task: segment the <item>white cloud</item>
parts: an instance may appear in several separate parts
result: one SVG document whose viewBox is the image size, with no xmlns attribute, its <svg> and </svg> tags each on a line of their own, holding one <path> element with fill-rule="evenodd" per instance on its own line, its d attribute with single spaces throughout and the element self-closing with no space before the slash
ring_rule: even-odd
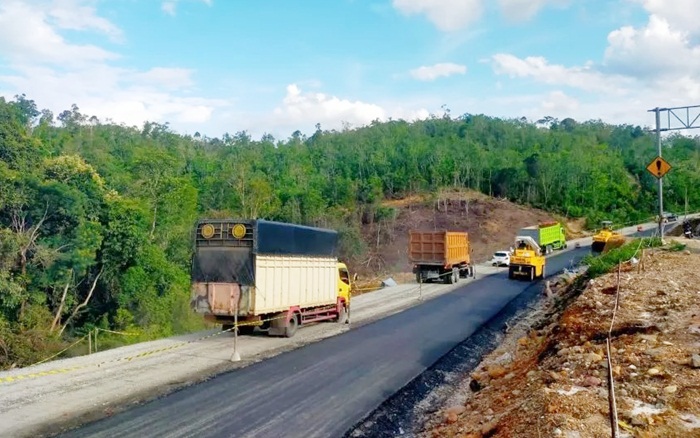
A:
<svg viewBox="0 0 700 438">
<path fill-rule="evenodd" d="M 133 80 L 146 85 L 150 85 L 172 90 L 188 88 L 194 85 L 192 78 L 193 70 L 181 68 L 168 68 L 156 67 L 144 72 L 138 72 L 132 76 Z"/>
<path fill-rule="evenodd" d="M 629 79 L 620 76 L 606 75 L 589 66 L 579 67 L 566 67 L 561 65 L 551 64 L 543 57 L 533 57 L 519 58 L 513 55 L 500 53 L 492 56 L 494 71 L 498 74 L 508 75 L 512 77 L 528 77 L 545 84 L 554 85 L 563 85 L 588 91 L 610 92 L 619 93 L 623 91 L 623 86 L 629 83 Z"/>
<path fill-rule="evenodd" d="M 161 5 L 161 7 L 162 11 L 169 15 L 174 16 L 176 13 L 176 3 L 173 1 L 164 1 Z"/>
<path fill-rule="evenodd" d="M 484 11 L 483 0 L 392 0 L 393 7 L 398 10 L 407 15 L 412 15 L 423 14 L 442 31 L 455 31 L 463 28 L 481 18 Z"/>
<path fill-rule="evenodd" d="M 181 128 L 202 124 L 211 119 L 215 110 L 229 105 L 227 101 L 193 96 L 195 72 L 189 69 L 154 67 L 144 71 L 112 65 L 111 61 L 118 59 L 119 55 L 95 45 L 71 43 L 61 35 L 60 30 L 96 31 L 113 39 L 122 37 L 121 30 L 106 19 L 98 16 L 91 0 L 59 0 L 51 2 L 40 1 L 29 6 L 25 2 L 11 1 L 0 4 L 0 55 L 7 63 L 9 73 L 0 76 L 0 93 L 9 96 L 25 93 L 40 106 L 50 109 L 56 114 L 76 103 L 84 114 L 131 125 L 140 125 L 147 120 L 161 122 L 179 122 Z M 71 8 L 83 15 L 74 17 L 65 12 Z"/>
<path fill-rule="evenodd" d="M 164 0 L 161 4 L 161 10 L 168 15 L 172 16 L 176 16 L 177 5 L 180 0 Z M 197 0 L 201 3 L 205 3 L 208 7 L 212 5 L 212 0 Z"/>
<path fill-rule="evenodd" d="M 499 5 L 502 13 L 508 20 L 515 21 L 525 21 L 530 19 L 536 15 L 540 10 L 549 4 L 558 5 L 564 5 L 568 3 L 568 0 L 498 0 Z"/>
<path fill-rule="evenodd" d="M 626 26 L 612 32 L 608 35 L 608 47 L 605 52 L 605 61 L 607 66 L 614 71 L 644 79 L 656 77 L 683 74 L 700 74 L 700 46 L 692 45 L 687 31 L 673 29 L 667 20 L 652 13 L 646 26 L 642 28 L 637 28 Z"/>
<path fill-rule="evenodd" d="M 296 84 L 289 84 L 286 89 L 286 94 L 281 104 L 274 109 L 272 125 L 269 120 L 265 120 L 266 127 L 277 126 L 277 130 L 287 129 L 292 130 L 298 129 L 304 132 L 310 132 L 315 123 L 320 123 L 324 129 L 340 129 L 347 125 L 354 127 L 366 125 L 375 120 L 401 119 L 408 120 L 424 119 L 430 115 L 426 109 L 410 110 L 397 106 L 388 110 L 380 105 L 356 100 L 354 101 L 320 93 L 303 92 Z"/>
<path fill-rule="evenodd" d="M 50 18 L 48 8 L 44 9 L 32 8 L 21 2 L 10 1 L 0 5 L 0 55 L 15 62 L 52 63 L 70 66 L 91 62 L 111 60 L 118 58 L 117 54 L 103 49 L 94 45 L 86 44 L 81 45 L 68 43 L 49 22 Z M 84 19 L 72 22 L 76 26 L 81 23 L 85 27 L 88 20 Z M 112 28 L 105 25 L 105 28 Z"/>
<path fill-rule="evenodd" d="M 542 109 L 545 114 L 553 113 L 563 115 L 568 113 L 572 113 L 578 109 L 580 104 L 578 100 L 561 91 L 554 91 L 549 93 L 542 103 Z"/>
<path fill-rule="evenodd" d="M 700 33 L 700 9 L 696 0 L 633 0 L 634 2 L 639 3 L 652 15 L 663 19 L 669 23 L 671 27 L 679 31 L 686 32 L 692 35 L 696 35 Z"/>
<path fill-rule="evenodd" d="M 424 66 L 411 70 L 410 73 L 415 79 L 423 81 L 433 81 L 438 78 L 442 77 L 446 77 L 457 74 L 466 74 L 466 66 L 453 63 L 439 63 L 432 66 Z"/>
<path fill-rule="evenodd" d="M 55 22 L 59 28 L 82 31 L 85 30 L 94 30 L 105 34 L 117 41 L 121 40 L 123 31 L 105 18 L 98 16 L 94 5 L 94 1 L 87 2 L 83 0 L 54 0 L 47 12 Z"/>
</svg>

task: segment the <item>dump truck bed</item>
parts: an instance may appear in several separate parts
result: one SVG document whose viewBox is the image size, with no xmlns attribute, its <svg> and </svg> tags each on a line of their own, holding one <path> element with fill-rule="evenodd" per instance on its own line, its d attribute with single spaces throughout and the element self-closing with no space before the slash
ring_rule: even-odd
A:
<svg viewBox="0 0 700 438">
<path fill-rule="evenodd" d="M 455 265 L 468 264 L 470 260 L 468 233 L 464 232 L 438 231 L 411 231 L 409 238 L 409 256 L 412 263 L 420 265 L 437 265 L 445 267 Z"/>
</svg>

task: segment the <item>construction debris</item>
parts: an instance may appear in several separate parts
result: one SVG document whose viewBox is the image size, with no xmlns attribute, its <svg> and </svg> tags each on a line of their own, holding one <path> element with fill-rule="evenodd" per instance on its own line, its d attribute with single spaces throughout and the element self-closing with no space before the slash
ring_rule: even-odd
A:
<svg viewBox="0 0 700 438">
<path fill-rule="evenodd" d="M 606 342 L 617 293 L 617 273 L 610 273 L 584 284 L 568 274 L 552 285 L 535 312 L 509 331 L 500 347 L 491 353 L 470 375 L 463 378 L 459 388 L 442 409 L 428 421 L 420 437 L 602 437 L 611 435 L 608 398 Z M 647 249 L 640 261 L 646 269 L 640 271 L 635 264 L 624 264 L 620 273 L 619 306 L 611 332 L 611 361 L 620 437 L 700 437 L 700 268 L 700 254 Z"/>
</svg>

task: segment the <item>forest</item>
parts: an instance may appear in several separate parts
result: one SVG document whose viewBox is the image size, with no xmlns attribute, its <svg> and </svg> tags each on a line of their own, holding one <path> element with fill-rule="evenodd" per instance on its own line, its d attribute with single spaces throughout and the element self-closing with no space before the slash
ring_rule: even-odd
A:
<svg viewBox="0 0 700 438">
<path fill-rule="evenodd" d="M 29 365 L 63 348 L 96 327 L 133 334 L 116 342 L 133 342 L 201 329 L 204 322 L 189 310 L 189 278 L 194 224 L 199 217 L 262 218 L 334 228 L 341 234 L 341 255 L 351 263 L 366 251 L 361 224 L 387 220 L 395 213 L 382 202 L 415 194 L 428 194 L 444 188 L 468 188 L 572 218 L 586 217 L 591 227 L 608 217 L 619 223 L 646 218 L 656 213 L 656 181 L 644 168 L 656 155 L 655 136 L 638 126 L 612 125 L 599 121 L 502 119 L 473 114 L 452 117 L 448 111 L 417 122 L 393 120 L 353 129 L 324 130 L 319 124 L 310 136 L 297 131 L 284 140 L 265 135 L 255 140 L 244 130 L 216 138 L 178 134 L 166 124 L 148 122 L 140 127 L 123 126 L 81 113 L 77 105 L 55 116 L 22 94 L 11 100 L 0 97 L 0 369 Z M 674 134 L 663 139 L 664 156 L 674 167 L 665 180 L 665 210 L 679 212 L 700 210 L 700 139 Z"/>
</svg>

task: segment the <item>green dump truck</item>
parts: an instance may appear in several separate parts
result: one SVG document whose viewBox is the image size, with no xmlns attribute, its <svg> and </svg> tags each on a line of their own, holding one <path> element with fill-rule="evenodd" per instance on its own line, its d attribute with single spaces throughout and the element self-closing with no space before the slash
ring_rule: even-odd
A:
<svg viewBox="0 0 700 438">
<path fill-rule="evenodd" d="M 564 227 L 558 222 L 548 222 L 546 223 L 541 223 L 537 225 L 523 228 L 518 232 L 518 236 L 527 236 L 532 237 L 539 246 L 543 249 L 545 254 L 549 254 L 555 249 L 560 250 L 567 247 Z"/>
</svg>

